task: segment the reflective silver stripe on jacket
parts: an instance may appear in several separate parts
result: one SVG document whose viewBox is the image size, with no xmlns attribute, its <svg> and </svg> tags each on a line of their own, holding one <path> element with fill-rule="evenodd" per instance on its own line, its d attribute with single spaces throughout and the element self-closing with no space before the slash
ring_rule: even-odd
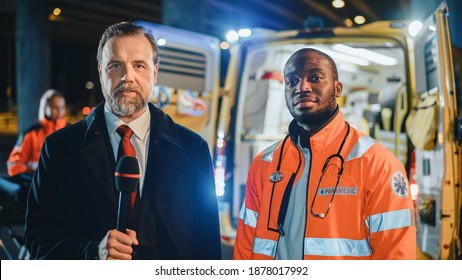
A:
<svg viewBox="0 0 462 280">
<path fill-rule="evenodd" d="M 265 255 L 266 255 L 273 258 L 275 257 L 277 245 L 277 241 L 266 239 L 255 237 L 254 240 L 252 251 L 254 253 Z"/>
<path fill-rule="evenodd" d="M 274 155 L 274 153 L 277 147 L 280 142 L 277 142 L 275 143 L 264 150 L 262 157 L 262 160 L 265 161 L 272 162 Z"/>
<path fill-rule="evenodd" d="M 330 256 L 336 256 L 343 257 L 341 256 L 359 257 L 370 256 L 372 251 L 370 247 L 367 239 L 361 240 L 357 240 L 337 238 L 304 238 L 304 254 L 307 255 Z M 255 237 L 252 251 L 255 253 L 262 254 L 274 258 L 276 253 L 277 242 L 273 240 L 259 238 Z"/>
<path fill-rule="evenodd" d="M 339 238 L 304 238 L 304 254 L 307 255 L 330 256 L 337 256 L 341 257 L 345 256 L 354 257 L 362 257 L 371 255 L 372 250 L 371 250 L 368 239 L 358 240 Z"/>
<path fill-rule="evenodd" d="M 29 167 L 35 170 L 38 168 L 38 161 L 29 161 L 27 164 Z"/>
<path fill-rule="evenodd" d="M 36 161 L 28 161 L 26 165 L 31 168 L 35 170 L 38 166 L 38 162 Z M 7 162 L 7 168 L 9 169 L 16 165 L 23 165 L 23 163 L 17 162 Z"/>
<path fill-rule="evenodd" d="M 360 138 L 359 138 L 356 143 L 352 150 L 350 152 L 346 159 L 346 161 L 352 160 L 358 158 L 359 158 L 371 148 L 376 142 L 374 139 L 368 136 L 364 136 Z"/>
<path fill-rule="evenodd" d="M 382 231 L 395 229 L 407 227 L 413 225 L 413 221 L 414 211 L 410 209 L 404 209 L 382 213 L 369 216 L 365 221 L 367 226 L 369 227 L 370 233 L 374 233 Z"/>
<path fill-rule="evenodd" d="M 256 228 L 258 217 L 258 212 L 252 210 L 245 207 L 245 201 L 244 201 L 239 214 L 239 218 L 243 220 L 245 224 L 251 227 Z"/>
</svg>

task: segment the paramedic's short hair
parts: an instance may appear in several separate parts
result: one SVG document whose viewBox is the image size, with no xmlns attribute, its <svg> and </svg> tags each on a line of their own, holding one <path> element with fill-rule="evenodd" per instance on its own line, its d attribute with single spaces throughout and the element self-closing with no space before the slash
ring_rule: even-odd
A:
<svg viewBox="0 0 462 280">
<path fill-rule="evenodd" d="M 304 53 L 309 52 L 313 52 L 323 56 L 324 57 L 328 60 L 331 66 L 331 70 L 332 70 L 334 76 L 334 80 L 337 81 L 338 79 L 338 72 L 337 67 L 335 62 L 330 56 L 323 52 L 319 50 L 312 48 L 304 48 L 297 51 L 293 54 L 292 54 L 288 60 L 289 61 L 293 60 L 295 57 L 302 56 Z"/>
</svg>

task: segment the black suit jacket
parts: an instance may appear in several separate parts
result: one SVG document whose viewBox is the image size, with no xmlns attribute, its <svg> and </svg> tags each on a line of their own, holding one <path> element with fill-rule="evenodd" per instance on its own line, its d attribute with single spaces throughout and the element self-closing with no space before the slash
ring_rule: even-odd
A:
<svg viewBox="0 0 462 280">
<path fill-rule="evenodd" d="M 33 259 L 96 259 L 98 245 L 109 229 L 116 229 L 118 198 L 114 183 L 114 173 L 116 164 L 105 121 L 103 103 L 96 107 L 94 111 L 83 120 L 71 126 L 61 129 L 47 138 L 43 146 L 38 168 L 34 176 L 28 199 L 28 207 L 26 217 L 26 245 Z M 221 259 L 218 212 L 213 175 L 213 168 L 207 143 L 195 133 L 173 122 L 171 118 L 150 103 L 151 127 L 146 170 L 142 197 L 138 216 L 137 237 L 140 243 L 135 258 L 140 259 Z"/>
</svg>

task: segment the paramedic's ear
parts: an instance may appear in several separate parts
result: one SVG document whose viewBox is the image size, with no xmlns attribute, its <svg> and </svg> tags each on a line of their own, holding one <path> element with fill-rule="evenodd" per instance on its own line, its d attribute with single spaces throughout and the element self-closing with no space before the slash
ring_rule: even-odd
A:
<svg viewBox="0 0 462 280">
<path fill-rule="evenodd" d="M 334 89 L 335 97 L 338 98 L 340 97 L 342 92 L 343 86 L 343 84 L 339 81 L 335 81 Z"/>
</svg>

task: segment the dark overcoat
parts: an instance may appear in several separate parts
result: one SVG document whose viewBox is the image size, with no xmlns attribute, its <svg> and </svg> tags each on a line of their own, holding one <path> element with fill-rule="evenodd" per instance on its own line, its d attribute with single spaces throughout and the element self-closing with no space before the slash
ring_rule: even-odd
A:
<svg viewBox="0 0 462 280">
<path fill-rule="evenodd" d="M 95 108 L 86 118 L 49 136 L 43 145 L 38 168 L 34 177 L 28 199 L 28 207 L 26 217 L 26 245 L 33 259 L 97 259 L 97 246 L 109 230 L 116 228 L 118 201 L 119 196 L 115 189 L 114 176 L 116 164 L 106 125 L 104 114 L 104 102 Z M 151 115 L 151 124 L 146 171 L 136 231 L 139 243 L 135 259 L 221 259 L 218 211 L 213 175 L 213 168 L 207 142 L 197 134 L 173 122 L 171 118 L 153 105 L 149 104 Z"/>
</svg>

